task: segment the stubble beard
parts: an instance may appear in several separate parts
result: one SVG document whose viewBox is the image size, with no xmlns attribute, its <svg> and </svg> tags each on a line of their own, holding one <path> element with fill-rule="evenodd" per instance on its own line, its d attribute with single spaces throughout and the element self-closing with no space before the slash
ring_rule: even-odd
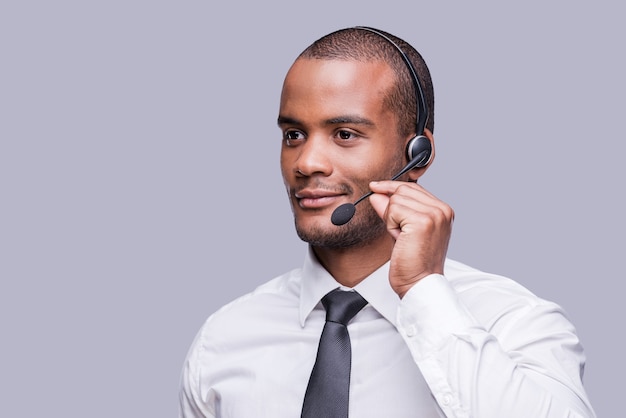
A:
<svg viewBox="0 0 626 418">
<path fill-rule="evenodd" d="M 361 202 L 353 219 L 344 225 L 338 226 L 323 227 L 318 225 L 307 228 L 301 227 L 296 218 L 295 223 L 296 231 L 300 239 L 315 247 L 335 249 L 343 249 L 353 247 L 360 247 L 366 245 L 386 232 L 384 224 L 382 220 L 368 202 Z"/>
</svg>

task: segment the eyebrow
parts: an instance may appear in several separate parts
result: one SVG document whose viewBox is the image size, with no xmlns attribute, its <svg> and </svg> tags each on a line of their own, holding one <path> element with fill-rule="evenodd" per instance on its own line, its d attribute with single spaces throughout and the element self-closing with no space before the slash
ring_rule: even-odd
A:
<svg viewBox="0 0 626 418">
<path fill-rule="evenodd" d="M 326 125 L 345 124 L 349 124 L 370 126 L 374 126 L 374 122 L 366 118 L 360 116 L 354 115 L 345 115 L 329 119 L 324 122 Z"/>
<path fill-rule="evenodd" d="M 325 120 L 322 124 L 326 125 L 349 124 L 357 125 L 375 126 L 374 122 L 369 119 L 360 116 L 354 115 L 343 115 L 339 116 Z M 277 122 L 279 126 L 287 124 L 294 125 L 302 125 L 302 122 L 294 118 L 286 116 L 279 116 Z"/>
<path fill-rule="evenodd" d="M 289 117 L 285 116 L 279 115 L 277 122 L 278 125 L 301 125 L 301 122 L 294 118 Z"/>
</svg>

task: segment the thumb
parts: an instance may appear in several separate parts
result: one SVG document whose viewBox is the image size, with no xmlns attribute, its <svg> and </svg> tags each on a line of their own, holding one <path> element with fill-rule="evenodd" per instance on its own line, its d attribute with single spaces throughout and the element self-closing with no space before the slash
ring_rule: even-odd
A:
<svg viewBox="0 0 626 418">
<path fill-rule="evenodd" d="M 383 219 L 390 199 L 387 195 L 378 193 L 373 193 L 369 198 L 370 203 L 380 218 Z"/>
</svg>

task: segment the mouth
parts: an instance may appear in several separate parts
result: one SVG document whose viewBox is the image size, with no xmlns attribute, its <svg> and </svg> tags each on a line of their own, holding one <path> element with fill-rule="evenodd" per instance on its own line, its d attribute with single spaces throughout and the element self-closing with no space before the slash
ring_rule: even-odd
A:
<svg viewBox="0 0 626 418">
<path fill-rule="evenodd" d="M 318 189 L 314 190 L 304 189 L 293 194 L 299 207 L 303 209 L 320 209 L 332 206 L 334 207 L 341 203 L 345 199 L 341 198 L 346 194 Z"/>
</svg>

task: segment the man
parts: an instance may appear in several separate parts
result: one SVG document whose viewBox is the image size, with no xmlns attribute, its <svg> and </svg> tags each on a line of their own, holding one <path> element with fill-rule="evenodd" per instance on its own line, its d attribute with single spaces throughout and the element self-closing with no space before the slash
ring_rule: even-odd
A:
<svg viewBox="0 0 626 418">
<path fill-rule="evenodd" d="M 338 402 L 342 416 L 359 417 L 472 417 L 485 418 L 594 417 L 582 383 L 584 355 L 574 329 L 557 305 L 540 299 L 509 279 L 479 271 L 445 258 L 454 216 L 453 209 L 416 183 L 432 161 L 432 155 L 393 181 L 388 181 L 407 164 L 406 146 L 417 135 L 423 135 L 430 149 L 433 143 L 433 93 L 429 72 L 421 56 L 403 40 L 375 29 L 358 27 L 337 31 L 315 42 L 298 57 L 284 79 L 278 121 L 283 137 L 281 168 L 294 215 L 297 234 L 310 245 L 303 267 L 282 275 L 219 310 L 209 318 L 194 341 L 183 369 L 180 417 L 252 417 L 341 416 L 329 410 Z M 327 294 L 339 287 L 342 295 L 359 293 L 366 305 L 347 321 L 348 359 L 333 363 L 326 375 L 348 366 L 348 377 L 335 389 L 333 380 L 318 384 L 315 369 L 324 367 L 326 322 Z M 340 226 L 330 221 L 333 211 L 342 204 L 354 202 L 370 191 L 374 194 L 359 203 L 353 218 Z M 412 63 L 402 62 L 405 54 Z"/>
</svg>

